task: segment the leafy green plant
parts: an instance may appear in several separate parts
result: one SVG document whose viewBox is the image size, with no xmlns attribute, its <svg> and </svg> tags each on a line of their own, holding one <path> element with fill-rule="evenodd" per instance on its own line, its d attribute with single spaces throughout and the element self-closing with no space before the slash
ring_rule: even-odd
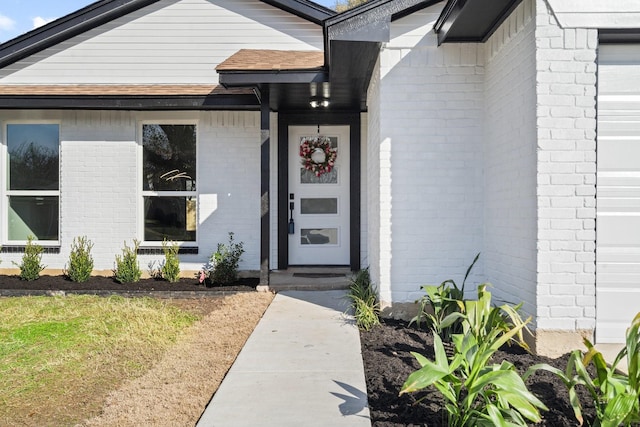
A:
<svg viewBox="0 0 640 427">
<path fill-rule="evenodd" d="M 447 357 L 442 339 L 434 333 L 435 360 L 433 361 L 417 353 L 412 353 L 421 366 L 419 370 L 411 374 L 403 385 L 400 394 L 415 392 L 432 385 L 442 394 L 446 401 L 445 408 L 447 412 L 449 426 L 526 426 L 526 420 L 536 423 L 541 420 L 540 409 L 547 410 L 546 406 L 529 391 L 512 363 L 505 362 L 489 365 L 492 356 L 502 346 L 510 341 L 515 340 L 524 345 L 522 333 L 530 319 L 523 321 L 515 308 L 505 304 L 499 307 L 491 307 L 491 294 L 484 283 L 478 287 L 478 301 L 464 301 L 464 312 L 461 316 L 462 333 L 452 335 L 456 351 L 451 360 Z"/>
<path fill-rule="evenodd" d="M 229 241 L 227 245 L 219 243 L 217 247 L 217 251 L 210 257 L 210 263 L 212 267 L 209 277 L 210 281 L 214 284 L 220 285 L 232 283 L 236 281 L 238 276 L 238 270 L 239 262 L 244 251 L 243 246 L 243 242 L 234 243 L 234 233 L 229 232 Z"/>
<path fill-rule="evenodd" d="M 137 256 L 137 252 L 139 247 L 139 242 L 134 239 L 133 243 L 134 243 L 133 247 L 128 247 L 125 241 L 122 251 L 122 256 L 116 254 L 116 267 L 114 271 L 115 280 L 121 283 L 134 283 L 139 281 L 142 273 L 140 269 Z"/>
<path fill-rule="evenodd" d="M 163 278 L 171 283 L 179 282 L 180 276 L 180 261 L 178 257 L 179 245 L 174 242 L 169 242 L 165 239 L 162 243 L 162 246 L 165 257 L 165 259 L 161 268 L 161 274 Z"/>
<path fill-rule="evenodd" d="M 569 392 L 570 402 L 576 418 L 581 426 L 584 422 L 582 414 L 582 406 L 576 390 L 577 385 L 584 386 L 591 396 L 597 414 L 593 427 L 612 427 L 637 425 L 640 421 L 640 313 L 638 313 L 627 330 L 624 348 L 620 350 L 611 366 L 607 365 L 603 356 L 588 339 L 584 339 L 584 343 L 587 348 L 586 354 L 577 349 L 571 353 L 566 367 L 564 371 L 545 364 L 533 365 L 525 374 L 525 379 L 540 369 L 548 371 L 556 375 L 563 381 Z M 616 369 L 625 356 L 627 360 L 627 374 L 622 373 Z M 593 379 L 586 368 L 593 362 L 596 374 Z"/>
<path fill-rule="evenodd" d="M 75 282 L 85 282 L 90 278 L 94 265 L 94 261 L 91 252 L 94 244 L 85 236 L 74 238 L 71 248 L 71 251 L 67 270 L 64 273 L 69 279 Z"/>
<path fill-rule="evenodd" d="M 376 290 L 372 284 L 368 268 L 359 271 L 354 277 L 350 279 L 350 286 L 347 298 L 351 300 L 350 308 L 354 311 L 357 326 L 361 329 L 368 331 L 380 323 L 379 317 L 380 307 Z"/>
<path fill-rule="evenodd" d="M 446 280 L 439 285 L 426 285 L 421 287 L 427 294 L 417 301 L 419 308 L 418 314 L 410 322 L 415 323 L 421 328 L 422 321 L 426 323 L 426 327 L 431 329 L 434 333 L 440 336 L 444 342 L 450 342 L 452 335 L 462 331 L 462 317 L 461 313 L 464 307 L 465 284 L 468 277 L 474 266 L 479 259 L 480 253 L 478 253 L 467 270 L 461 287 L 458 287 L 454 280 Z"/>
<path fill-rule="evenodd" d="M 20 279 L 28 281 L 32 281 L 36 280 L 40 277 L 40 273 L 47 267 L 42 264 L 42 255 L 43 249 L 40 245 L 33 243 L 34 236 L 28 236 L 27 244 L 25 248 L 25 251 L 20 264 L 14 263 L 14 265 L 18 266 L 20 270 Z"/>
</svg>

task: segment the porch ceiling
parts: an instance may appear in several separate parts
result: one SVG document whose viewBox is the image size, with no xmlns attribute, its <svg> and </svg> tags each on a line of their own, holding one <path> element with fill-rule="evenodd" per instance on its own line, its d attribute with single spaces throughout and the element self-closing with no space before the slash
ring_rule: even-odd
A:
<svg viewBox="0 0 640 427">
<path fill-rule="evenodd" d="M 331 59 L 331 67 L 324 66 L 324 53 L 319 51 L 309 52 L 273 51 L 269 50 L 239 51 L 217 67 L 220 83 L 228 88 L 247 87 L 255 87 L 262 91 L 269 90 L 269 106 L 272 111 L 294 111 L 298 112 L 315 110 L 311 105 L 312 100 L 329 100 L 329 106 L 321 109 L 333 111 L 366 111 L 366 92 L 369 80 L 379 49 L 379 43 L 332 41 Z"/>
<path fill-rule="evenodd" d="M 438 36 L 438 43 L 453 42 L 485 42 L 509 14 L 522 0 L 449 0 L 437 22 L 434 28 Z"/>
</svg>

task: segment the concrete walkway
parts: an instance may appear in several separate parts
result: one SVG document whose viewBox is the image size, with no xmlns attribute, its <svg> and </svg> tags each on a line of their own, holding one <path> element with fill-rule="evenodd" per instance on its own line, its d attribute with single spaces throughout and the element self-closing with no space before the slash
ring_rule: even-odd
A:
<svg viewBox="0 0 640 427">
<path fill-rule="evenodd" d="M 344 314 L 347 308 L 346 291 L 287 291 L 278 294 L 255 329 L 199 421 L 196 427 L 289 426 L 370 427 L 370 422 L 359 336 L 352 317 Z"/>
</svg>

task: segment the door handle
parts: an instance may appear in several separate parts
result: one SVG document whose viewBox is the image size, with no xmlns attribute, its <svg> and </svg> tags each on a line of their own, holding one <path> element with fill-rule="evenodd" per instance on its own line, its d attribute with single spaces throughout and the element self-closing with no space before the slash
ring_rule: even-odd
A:
<svg viewBox="0 0 640 427">
<path fill-rule="evenodd" d="M 293 219 L 294 203 L 292 200 L 289 207 L 290 211 L 290 216 L 288 226 L 288 234 L 295 234 L 295 224 Z M 293 196 L 293 193 L 290 195 Z"/>
</svg>

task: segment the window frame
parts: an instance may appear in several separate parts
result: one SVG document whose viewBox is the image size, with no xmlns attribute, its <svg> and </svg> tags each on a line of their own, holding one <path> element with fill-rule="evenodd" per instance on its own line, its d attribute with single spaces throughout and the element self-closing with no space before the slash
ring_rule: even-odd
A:
<svg viewBox="0 0 640 427">
<path fill-rule="evenodd" d="M 181 247 L 197 247 L 199 239 L 199 187 L 198 183 L 199 179 L 199 153 L 200 130 L 199 120 L 193 119 L 170 119 L 146 120 L 140 121 L 138 125 L 138 155 L 137 191 L 138 209 L 137 220 L 138 240 L 143 248 L 162 248 L 162 241 L 153 241 L 145 240 L 145 197 L 193 197 L 196 201 L 196 223 L 195 240 L 191 241 L 174 241 Z M 196 183 L 196 189 L 192 191 L 154 191 L 144 190 L 144 183 L 143 179 L 144 169 L 144 134 L 143 129 L 145 125 L 191 125 L 195 126 L 196 133 L 195 149 L 196 163 L 195 167 L 196 175 L 195 179 Z"/>
<path fill-rule="evenodd" d="M 58 231 L 56 240 L 33 240 L 43 247 L 59 247 L 61 238 L 62 230 L 61 214 L 62 206 L 62 199 L 61 195 L 62 179 L 61 167 L 62 163 L 62 124 L 61 120 L 44 120 L 6 120 L 1 122 L 0 137 L 0 161 L 2 164 L 2 173 L 0 195 L 5 205 L 1 210 L 0 215 L 2 223 L 2 244 L 8 246 L 27 246 L 28 240 L 9 240 L 9 209 L 10 205 L 9 200 L 10 197 L 58 197 Z M 58 190 L 9 190 L 10 179 L 8 167 L 9 158 L 8 143 L 8 125 L 58 125 Z"/>
</svg>

